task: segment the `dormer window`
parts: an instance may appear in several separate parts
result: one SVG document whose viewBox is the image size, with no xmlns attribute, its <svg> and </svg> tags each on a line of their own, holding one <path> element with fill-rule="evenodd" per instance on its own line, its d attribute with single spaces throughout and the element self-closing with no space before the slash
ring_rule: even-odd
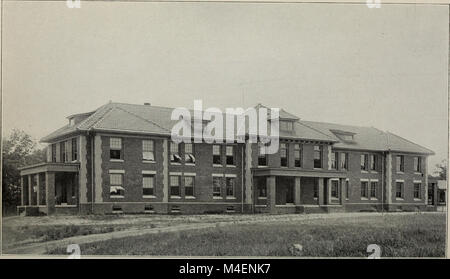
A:
<svg viewBox="0 0 450 279">
<path fill-rule="evenodd" d="M 332 132 L 341 140 L 346 142 L 350 142 L 354 141 L 354 137 L 355 133 L 347 131 L 337 130 L 329 130 Z"/>
<path fill-rule="evenodd" d="M 279 124 L 280 130 L 285 131 L 292 131 L 293 129 L 293 122 L 291 121 L 280 121 Z"/>
</svg>

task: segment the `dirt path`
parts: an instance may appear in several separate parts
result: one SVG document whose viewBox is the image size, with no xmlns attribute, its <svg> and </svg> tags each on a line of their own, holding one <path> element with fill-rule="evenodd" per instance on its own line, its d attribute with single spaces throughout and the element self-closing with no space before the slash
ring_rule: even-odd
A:
<svg viewBox="0 0 450 279">
<path fill-rule="evenodd" d="M 51 250 L 61 247 L 66 247 L 71 244 L 77 244 L 79 245 L 89 243 L 133 236 L 139 236 L 147 234 L 155 234 L 171 232 L 175 232 L 228 226 L 238 224 L 246 224 L 272 222 L 296 221 L 300 222 L 318 219 L 343 218 L 368 217 L 372 217 L 388 215 L 437 214 L 433 212 L 422 213 L 406 212 L 400 213 L 332 213 L 328 214 L 286 215 L 256 215 L 250 220 L 246 219 L 233 221 L 227 220 L 214 222 L 210 222 L 190 224 L 182 224 L 158 228 L 136 229 L 117 231 L 107 233 L 76 236 L 58 240 L 28 244 L 18 247 L 7 248 L 3 253 L 4 256 L 17 254 L 28 255 L 42 255 Z"/>
</svg>

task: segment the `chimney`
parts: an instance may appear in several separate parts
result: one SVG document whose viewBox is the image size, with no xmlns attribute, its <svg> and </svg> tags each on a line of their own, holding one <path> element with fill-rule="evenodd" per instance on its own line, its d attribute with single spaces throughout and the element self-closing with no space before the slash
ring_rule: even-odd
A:
<svg viewBox="0 0 450 279">
<path fill-rule="evenodd" d="M 150 106 L 152 104 L 147 102 L 143 104 L 146 106 Z"/>
</svg>

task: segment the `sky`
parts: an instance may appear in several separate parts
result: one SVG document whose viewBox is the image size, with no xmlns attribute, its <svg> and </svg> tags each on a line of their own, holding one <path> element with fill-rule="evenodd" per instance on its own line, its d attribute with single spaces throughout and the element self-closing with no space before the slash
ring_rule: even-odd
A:
<svg viewBox="0 0 450 279">
<path fill-rule="evenodd" d="M 242 107 L 246 108 L 261 103 L 270 107 L 279 107 L 305 120 L 374 127 L 397 134 L 436 152 L 429 160 L 430 169 L 448 156 L 448 62 L 449 18 L 448 5 L 383 5 L 378 9 L 369 9 L 366 5 L 348 4 L 201 3 L 81 2 L 81 9 L 69 9 L 64 2 L 29 2 L 3 1 L 3 132 L 6 137 L 14 127 L 23 130 L 37 140 L 66 124 L 68 115 L 94 110 L 109 101 L 141 104 L 148 102 L 154 105 L 192 108 L 194 99 L 202 100 L 204 107 Z"/>
</svg>

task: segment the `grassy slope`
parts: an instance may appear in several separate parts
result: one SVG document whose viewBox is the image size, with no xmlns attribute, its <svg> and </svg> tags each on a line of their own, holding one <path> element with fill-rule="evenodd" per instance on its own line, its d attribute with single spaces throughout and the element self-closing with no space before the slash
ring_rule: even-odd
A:
<svg viewBox="0 0 450 279">
<path fill-rule="evenodd" d="M 356 257 L 366 257 L 370 254 L 366 251 L 368 244 L 378 244 L 382 250 L 382 257 L 443 257 L 445 241 L 445 215 L 419 215 L 398 216 L 392 215 L 366 217 L 307 220 L 295 223 L 287 221 L 246 225 L 233 225 L 211 229 L 131 237 L 89 244 L 81 245 L 82 254 L 89 255 L 159 255 L 224 256 L 294 256 L 341 257 L 345 256 Z M 65 248 L 49 252 L 55 254 L 65 254 Z M 293 248 L 294 243 L 303 245 L 302 252 Z"/>
</svg>

